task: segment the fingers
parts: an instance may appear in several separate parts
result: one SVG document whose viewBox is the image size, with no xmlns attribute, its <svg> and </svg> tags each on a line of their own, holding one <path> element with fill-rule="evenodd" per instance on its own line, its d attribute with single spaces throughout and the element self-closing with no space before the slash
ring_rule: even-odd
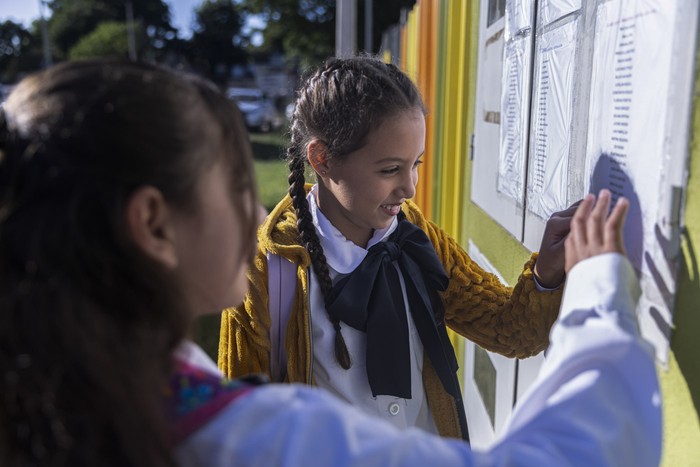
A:
<svg viewBox="0 0 700 467">
<path fill-rule="evenodd" d="M 623 227 L 629 204 L 627 199 L 620 197 L 609 216 L 608 214 L 611 200 L 610 191 L 604 188 L 599 194 L 597 201 L 594 195 L 589 194 L 582 200 L 571 221 L 571 231 L 565 243 L 565 268 L 567 272 L 577 263 L 587 258 L 608 252 L 616 252 L 624 254 Z"/>
<path fill-rule="evenodd" d="M 570 220 L 583 200 L 579 200 L 571 205 L 567 208 L 561 211 L 556 212 L 552 214 L 551 219 L 558 218 L 562 218 L 567 220 Z"/>
<path fill-rule="evenodd" d="M 600 192 L 596 203 L 590 214 L 590 216 L 586 224 L 587 242 L 594 245 L 603 245 L 604 241 L 604 234 L 603 232 L 606 218 L 609 210 L 611 194 L 607 189 L 600 190 Z"/>
<path fill-rule="evenodd" d="M 569 231 L 571 222 L 571 216 L 565 217 L 556 217 L 552 216 L 547 223 L 546 235 L 550 235 L 553 242 L 558 242 L 566 236 Z"/>
<path fill-rule="evenodd" d="M 547 227 L 545 232 L 545 236 L 548 236 L 549 243 L 553 244 L 562 242 L 567 236 L 570 230 L 571 222 L 573 216 L 583 200 L 579 200 L 564 210 L 553 213 L 547 222 Z"/>
<path fill-rule="evenodd" d="M 570 232 L 565 242 L 565 271 L 567 272 L 576 264 L 587 257 L 587 245 L 586 222 L 594 205 L 595 199 L 594 195 L 588 194 L 579 204 L 571 220 Z"/>
<path fill-rule="evenodd" d="M 629 206 L 628 200 L 624 198 L 619 198 L 609 217 L 605 223 L 604 230 L 604 243 L 606 251 L 615 251 L 624 254 L 623 228 Z"/>
<path fill-rule="evenodd" d="M 587 242 L 586 221 L 589 217 L 595 202 L 595 196 L 591 194 L 587 194 L 581 202 L 571 220 L 571 231 L 569 236 L 573 238 L 573 243 L 585 245 Z"/>
</svg>

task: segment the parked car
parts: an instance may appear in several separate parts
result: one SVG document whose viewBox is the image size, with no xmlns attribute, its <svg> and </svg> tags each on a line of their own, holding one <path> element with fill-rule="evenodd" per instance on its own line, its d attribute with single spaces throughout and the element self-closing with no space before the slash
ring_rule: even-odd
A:
<svg viewBox="0 0 700 467">
<path fill-rule="evenodd" d="M 285 108 L 285 115 L 287 119 L 287 120 L 291 122 L 295 109 L 296 103 L 294 102 L 290 102 Z"/>
<path fill-rule="evenodd" d="M 232 87 L 227 90 L 227 96 L 236 101 L 238 107 L 244 116 L 246 124 L 249 129 L 263 132 L 267 132 L 278 129 L 284 124 L 284 119 L 271 100 L 265 97 L 262 91 L 256 88 L 242 88 Z"/>
</svg>

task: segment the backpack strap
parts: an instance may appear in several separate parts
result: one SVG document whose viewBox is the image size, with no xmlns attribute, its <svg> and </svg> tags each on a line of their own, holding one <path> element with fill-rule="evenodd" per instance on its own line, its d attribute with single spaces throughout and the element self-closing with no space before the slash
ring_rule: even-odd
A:
<svg viewBox="0 0 700 467">
<path fill-rule="evenodd" d="M 263 382 L 259 377 L 231 380 L 212 374 L 181 360 L 177 360 L 175 371 L 166 390 L 165 399 L 166 414 L 169 422 L 171 440 L 174 446 L 179 444 L 200 428 L 205 425 L 223 409 L 235 400 L 249 393 L 258 385 Z"/>
<path fill-rule="evenodd" d="M 270 373 L 273 381 L 282 382 L 286 378 L 287 358 L 284 346 L 284 340 L 296 290 L 297 268 L 296 264 L 278 255 L 268 252 L 267 256 L 268 266 L 268 285 L 269 313 L 271 322 L 270 331 L 271 350 L 270 359 Z"/>
</svg>

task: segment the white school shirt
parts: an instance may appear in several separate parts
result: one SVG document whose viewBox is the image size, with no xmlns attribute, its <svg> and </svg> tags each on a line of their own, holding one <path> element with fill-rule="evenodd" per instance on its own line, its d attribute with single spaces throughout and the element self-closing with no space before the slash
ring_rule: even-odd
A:
<svg viewBox="0 0 700 467">
<path fill-rule="evenodd" d="M 639 294 L 637 279 L 629 262 L 619 254 L 605 254 L 580 262 L 569 273 L 560 315 L 551 332 L 551 345 L 540 373 L 528 395 L 518 402 L 513 417 L 502 438 L 487 451 L 470 451 L 468 444 L 459 440 L 442 438 L 417 429 L 399 430 L 385 421 L 371 417 L 317 388 L 296 384 L 276 384 L 264 385 L 237 399 L 178 447 L 175 452 L 179 465 L 215 467 L 279 466 L 296 467 L 331 466 L 442 466 L 511 467 L 614 466 L 657 467 L 661 457 L 662 423 L 659 386 L 650 346 L 639 335 L 634 310 Z"/>
<path fill-rule="evenodd" d="M 327 313 L 318 279 L 311 267 L 309 291 L 313 358 L 312 371 L 316 384 L 367 413 L 385 419 L 398 428 L 419 427 L 434 434 L 438 432 L 429 408 L 422 379 L 423 359 L 423 347 L 410 312 L 403 276 L 399 273 L 407 317 L 410 350 L 411 398 L 407 399 L 386 395 L 373 396 L 369 385 L 366 367 L 366 333 L 341 322 L 341 330 L 353 365 L 345 371 L 337 362 L 335 356 L 335 331 Z M 326 258 L 332 281 L 340 274 L 348 274 L 354 271 L 364 259 L 370 247 L 388 238 L 399 225 L 395 217 L 388 228 L 375 231 L 366 248 L 361 247 L 348 240 L 325 216 L 318 207 L 315 196 L 318 186 L 314 186 L 307 197 L 314 225 Z"/>
</svg>

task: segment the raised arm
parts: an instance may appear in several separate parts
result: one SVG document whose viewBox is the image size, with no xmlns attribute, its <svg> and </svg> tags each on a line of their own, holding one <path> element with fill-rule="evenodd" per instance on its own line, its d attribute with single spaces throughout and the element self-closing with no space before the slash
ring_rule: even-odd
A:
<svg viewBox="0 0 700 467">
<path fill-rule="evenodd" d="M 487 456 L 490 464 L 501 465 L 508 459 L 520 459 L 515 465 L 536 465 L 657 466 L 660 460 L 662 436 L 660 393 L 653 357 L 649 346 L 639 335 L 635 312 L 636 302 L 640 292 L 637 278 L 624 253 L 621 232 L 628 201 L 621 198 L 606 221 L 611 194 L 604 189 L 594 207 L 594 197 L 590 195 L 584 199 L 573 220 L 571 234 L 566 243 L 566 265 L 568 276 L 561 314 L 552 331 L 550 348 L 538 379 L 518 406 L 504 438 Z"/>
<path fill-rule="evenodd" d="M 504 286 L 496 276 L 485 271 L 471 259 L 456 241 L 440 228 L 414 211 L 409 218 L 427 233 L 450 279 L 448 288 L 443 294 L 446 322 L 449 327 L 482 347 L 509 357 L 524 358 L 538 353 L 547 347 L 550 328 L 556 318 L 560 304 L 562 290 L 546 291 L 539 290 L 534 280 L 533 269 L 538 254 L 532 254 L 514 288 Z"/>
</svg>

